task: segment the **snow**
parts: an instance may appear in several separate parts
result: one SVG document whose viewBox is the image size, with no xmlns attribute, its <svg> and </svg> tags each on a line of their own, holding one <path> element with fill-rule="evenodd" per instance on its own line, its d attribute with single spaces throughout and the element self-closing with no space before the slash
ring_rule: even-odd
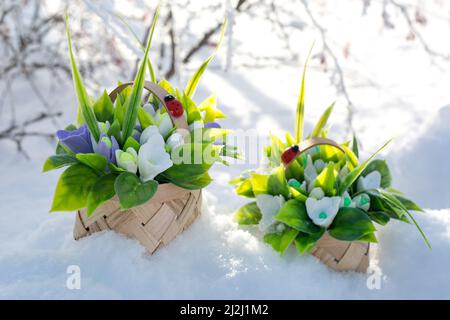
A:
<svg viewBox="0 0 450 320">
<path fill-rule="evenodd" d="M 360 62 L 346 63 L 353 101 L 356 107 L 354 121 L 364 157 L 368 155 L 394 135 L 394 141 L 382 155 L 387 158 L 394 176 L 394 185 L 427 209 L 425 213 L 416 213 L 415 216 L 434 248 L 429 250 L 413 226 L 396 222 L 377 228 L 378 245 L 373 248 L 370 274 L 338 273 L 328 269 L 309 254 L 298 258 L 293 248 L 281 257 L 262 242 L 256 228 L 240 228 L 232 220 L 232 213 L 247 200 L 235 196 L 227 182 L 243 171 L 257 165 L 241 163 L 231 167 L 215 166 L 212 173 L 215 181 L 205 189 L 202 215 L 193 225 L 174 241 L 151 256 L 144 255 L 144 249 L 137 242 L 111 232 L 103 232 L 76 242 L 72 237 L 74 213 L 48 213 L 59 172 L 41 173 L 41 165 L 54 148 L 38 139 L 29 139 L 25 146 L 33 158 L 28 161 L 16 153 L 13 144 L 3 141 L 0 145 L 0 298 L 79 299 L 107 298 L 118 299 L 283 299 L 340 298 L 359 299 L 420 299 L 450 299 L 450 168 L 447 164 L 450 147 L 450 92 L 447 87 L 450 79 L 450 64 L 443 62 L 437 67 L 431 63 L 418 44 L 405 44 L 402 29 L 387 32 L 373 27 L 374 21 L 361 19 L 360 32 L 353 31 L 356 18 L 347 23 L 344 17 L 354 13 L 344 11 L 349 6 L 330 6 L 337 14 L 324 22 L 329 26 L 340 25 L 333 33 L 339 32 L 341 44 L 352 38 L 352 52 Z M 239 66 L 238 54 L 232 58 L 236 68 L 226 73 L 220 70 L 226 50 L 222 50 L 203 79 L 197 95 L 198 101 L 216 91 L 220 105 L 229 118 L 222 123 L 230 128 L 243 129 L 250 128 L 264 135 L 270 130 L 276 133 L 293 129 L 293 118 L 302 61 L 265 68 Z M 306 130 L 310 129 L 320 114 L 337 94 L 328 81 L 328 75 L 317 69 L 314 60 L 308 75 L 306 105 Z M 240 34 L 240 27 L 251 22 L 236 15 L 235 46 L 242 50 L 246 46 L 275 56 L 283 52 L 281 45 L 273 44 L 273 51 L 268 51 L 266 39 L 254 37 L 250 27 Z M 332 133 L 344 140 L 346 109 L 344 100 L 339 96 L 332 119 Z M 79 265 L 81 272 L 81 290 L 69 290 L 66 286 L 68 266 Z M 65 109 L 67 122 L 74 117 L 73 94 L 69 86 L 58 98 Z M 25 110 L 35 107 L 32 99 L 19 94 L 17 102 Z M 294 46 L 302 53 L 306 53 L 311 42 L 307 36 Z M 182 83 L 192 71 L 188 67 L 181 76 Z M 377 86 L 365 83 L 370 78 Z M 200 61 L 194 60 L 192 68 Z"/>
</svg>

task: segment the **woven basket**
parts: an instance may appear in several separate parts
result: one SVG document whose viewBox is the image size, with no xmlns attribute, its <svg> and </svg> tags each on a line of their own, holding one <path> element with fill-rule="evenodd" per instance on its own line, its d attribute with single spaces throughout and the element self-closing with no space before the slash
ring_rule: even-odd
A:
<svg viewBox="0 0 450 320">
<path fill-rule="evenodd" d="M 316 257 L 327 266 L 337 271 L 346 271 L 367 272 L 369 265 L 369 259 L 370 243 L 359 241 L 344 241 L 338 240 L 325 233 L 320 240 L 318 240 L 311 254 Z M 329 145 L 337 148 L 345 153 L 345 150 L 340 147 L 337 143 L 332 140 L 324 138 L 311 138 L 300 143 L 299 146 L 298 156 L 305 151 L 319 145 Z"/>
<path fill-rule="evenodd" d="M 312 255 L 318 258 L 323 263 L 329 267 L 337 271 L 353 271 L 365 273 L 369 266 L 369 258 L 370 244 L 367 242 L 353 241 L 351 242 L 338 240 L 326 234 L 316 243 L 316 247 L 312 250 Z"/>
<path fill-rule="evenodd" d="M 160 247 L 166 245 L 193 223 L 193 222 L 201 213 L 202 194 L 201 190 L 186 190 L 171 183 L 159 184 L 157 191 L 150 201 L 142 205 L 126 210 L 121 210 L 117 196 L 104 203 L 88 218 L 84 209 L 77 212 L 74 229 L 74 239 L 77 240 L 93 233 L 105 230 L 112 230 L 138 241 L 145 247 L 148 254 L 152 254 Z M 153 83 L 145 82 L 144 88 L 156 96 L 166 108 L 164 98 L 168 94 L 163 88 Z M 168 112 L 175 126 L 182 129 L 187 129 L 188 125 L 184 117 L 175 118 Z M 119 92 L 133 83 L 129 82 L 118 87 L 110 93 L 110 98 L 114 102 Z"/>
</svg>

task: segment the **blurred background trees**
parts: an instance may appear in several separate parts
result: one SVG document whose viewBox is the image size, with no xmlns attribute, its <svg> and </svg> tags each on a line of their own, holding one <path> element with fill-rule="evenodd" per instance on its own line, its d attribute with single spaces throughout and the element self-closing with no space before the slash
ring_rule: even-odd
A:
<svg viewBox="0 0 450 320">
<path fill-rule="evenodd" d="M 163 1 L 159 23 L 152 47 L 151 58 L 155 65 L 158 78 L 166 78 L 176 83 L 185 80 L 201 59 L 208 55 L 217 40 L 218 32 L 225 15 L 229 20 L 228 38 L 225 42 L 218 60 L 212 67 L 224 73 L 290 65 L 297 67 L 303 64 L 307 50 L 315 40 L 314 54 L 310 67 L 326 74 L 347 108 L 346 127 L 349 132 L 354 130 L 353 115 L 358 106 L 353 97 L 353 91 L 360 86 L 378 86 L 377 81 L 360 66 L 372 63 L 352 51 L 355 42 L 370 28 L 382 38 L 395 31 L 397 36 L 395 45 L 405 51 L 410 47 L 419 48 L 423 53 L 420 58 L 430 60 L 430 64 L 438 68 L 450 60 L 450 48 L 447 40 L 450 32 L 450 9 L 444 0 L 410 0 L 341 0 L 337 1 L 285 0 L 220 0 L 202 1 L 175 0 Z M 7 140 L 14 144 L 19 152 L 28 157 L 22 143 L 29 137 L 37 137 L 52 141 L 54 131 L 63 125 L 57 122 L 71 106 L 61 105 L 63 100 L 57 98 L 71 87 L 63 14 L 65 7 L 69 10 L 74 43 L 81 71 L 92 93 L 99 93 L 101 88 L 114 86 L 117 78 L 123 81 L 131 79 L 136 70 L 136 62 L 141 53 L 138 41 L 145 40 L 157 1 L 129 0 L 106 1 L 102 0 L 3 0 L 0 4 L 0 140 Z M 360 31 L 359 36 L 345 37 L 347 30 L 342 30 L 338 19 L 354 21 L 353 28 Z"/>
</svg>

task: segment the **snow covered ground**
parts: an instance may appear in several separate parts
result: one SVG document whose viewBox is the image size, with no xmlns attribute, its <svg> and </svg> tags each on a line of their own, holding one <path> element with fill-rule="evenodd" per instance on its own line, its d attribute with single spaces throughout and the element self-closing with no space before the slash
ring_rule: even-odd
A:
<svg viewBox="0 0 450 320">
<path fill-rule="evenodd" d="M 138 243 L 111 232 L 100 233 L 77 242 L 72 239 L 74 213 L 47 213 L 59 172 L 40 173 L 43 161 L 52 151 L 53 147 L 37 139 L 29 139 L 26 146 L 32 156 L 30 162 L 14 152 L 14 145 L 0 141 L 0 298 L 82 299 L 101 298 L 127 299 L 180 298 L 298 299 L 321 298 L 339 299 L 450 298 L 450 168 L 447 164 L 450 151 L 450 93 L 448 89 L 450 62 L 440 62 L 439 67 L 433 65 L 417 43 L 405 45 L 401 31 L 384 34 L 367 24 L 362 24 L 359 35 L 344 33 L 342 41 L 352 39 L 351 51 L 361 63 L 344 65 L 349 75 L 352 99 L 356 107 L 354 119 L 356 133 L 363 144 L 363 154 L 367 155 L 391 137 L 396 138 L 382 156 L 387 157 L 394 175 L 394 185 L 427 209 L 415 215 L 433 246 L 432 252 L 428 249 L 413 226 L 393 222 L 378 231 L 379 244 L 373 251 L 370 274 L 337 273 L 328 269 L 311 256 L 298 257 L 292 249 L 282 258 L 261 242 L 255 230 L 239 228 L 232 220 L 232 214 L 245 200 L 235 196 L 227 182 L 241 171 L 254 166 L 243 164 L 230 167 L 215 166 L 212 176 L 216 179 L 206 190 L 202 216 L 184 233 L 168 246 L 149 257 Z M 220 70 L 224 56 L 222 52 L 202 81 L 202 88 L 198 93 L 198 100 L 215 90 L 223 109 L 229 116 L 223 125 L 237 129 L 254 128 L 266 135 L 268 129 L 277 132 L 293 129 L 293 119 L 302 61 L 277 67 L 255 68 L 239 67 L 227 73 Z M 306 126 L 308 130 L 336 94 L 325 73 L 317 71 L 313 61 L 307 84 Z M 339 98 L 332 118 L 334 135 L 344 139 L 346 110 L 344 100 Z M 67 268 L 75 264 L 81 268 L 81 290 L 70 290 L 66 288 Z M 351 30 L 358 18 L 345 22 L 337 11 L 336 18 L 329 26 L 339 23 L 343 30 Z M 72 89 L 67 86 L 66 93 L 57 98 L 74 109 Z M 253 38 L 248 45 L 255 49 L 267 47 L 267 39 Z M 17 95 L 23 111 L 33 107 L 33 100 Z M 251 30 L 245 29 L 235 40 L 243 47 Z M 297 47 L 306 54 L 312 39 L 305 37 Z M 71 110 L 64 115 L 69 122 L 75 111 Z M 378 84 L 362 85 L 367 77 Z M 189 75 L 182 74 L 182 81 Z"/>
</svg>

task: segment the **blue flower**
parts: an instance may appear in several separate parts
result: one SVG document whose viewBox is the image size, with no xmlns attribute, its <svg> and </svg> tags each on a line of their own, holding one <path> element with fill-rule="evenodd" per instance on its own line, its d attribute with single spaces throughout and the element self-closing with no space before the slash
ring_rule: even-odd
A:
<svg viewBox="0 0 450 320">
<path fill-rule="evenodd" d="M 109 137 L 105 134 L 102 134 L 98 143 L 95 147 L 95 153 L 101 154 L 102 155 L 110 162 L 114 164 L 117 164 L 116 159 L 116 150 L 120 149 L 119 148 L 119 145 L 117 141 L 114 136 Z"/>
<path fill-rule="evenodd" d="M 84 125 L 79 128 L 75 130 L 71 131 L 63 130 L 58 130 L 56 133 L 57 138 L 58 138 L 62 145 L 66 146 L 68 149 L 76 154 L 79 153 L 93 153 L 93 148 L 92 143 L 89 131 L 86 125 Z"/>
</svg>

